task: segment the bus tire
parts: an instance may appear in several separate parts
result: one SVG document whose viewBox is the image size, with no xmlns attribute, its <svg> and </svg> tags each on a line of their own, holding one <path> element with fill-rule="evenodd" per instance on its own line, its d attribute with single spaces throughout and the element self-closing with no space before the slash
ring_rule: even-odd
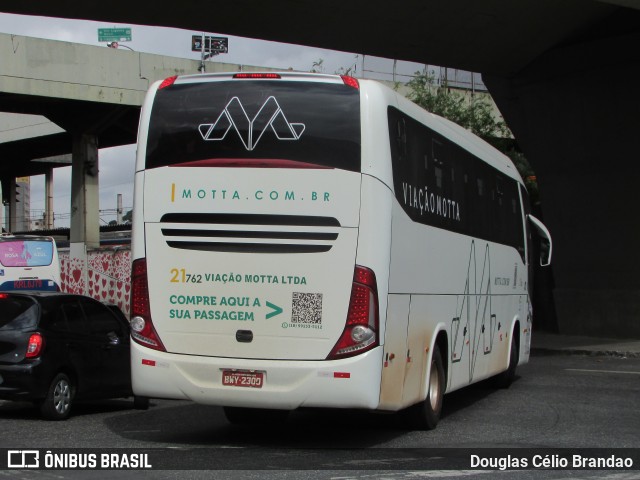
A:
<svg viewBox="0 0 640 480">
<path fill-rule="evenodd" d="M 225 416 L 230 423 L 234 425 L 254 425 L 277 424 L 284 423 L 288 417 L 289 411 L 287 410 L 265 409 L 255 408 L 233 407 L 225 406 L 223 408 Z"/>
<path fill-rule="evenodd" d="M 426 399 L 408 409 L 409 419 L 412 428 L 424 430 L 430 430 L 435 428 L 439 421 L 442 408 L 445 385 L 445 375 L 442 357 L 438 345 L 435 345 L 431 359 L 430 373 L 427 382 L 428 387 Z"/>
<path fill-rule="evenodd" d="M 139 410 L 149 410 L 150 400 L 148 397 L 145 397 L 134 395 L 133 400 L 133 405 L 134 409 Z"/>
<path fill-rule="evenodd" d="M 43 417 L 48 420 L 64 420 L 69 416 L 75 391 L 75 387 L 70 378 L 64 373 L 58 373 L 53 379 L 50 385 L 45 398 L 40 404 L 40 410 Z"/>
<path fill-rule="evenodd" d="M 501 388 L 505 389 L 509 387 L 515 378 L 515 375 L 519 356 L 518 345 L 516 339 L 515 334 L 512 335 L 510 350 L 509 363 L 507 370 L 497 375 L 493 379 L 493 383 L 496 388 Z"/>
</svg>

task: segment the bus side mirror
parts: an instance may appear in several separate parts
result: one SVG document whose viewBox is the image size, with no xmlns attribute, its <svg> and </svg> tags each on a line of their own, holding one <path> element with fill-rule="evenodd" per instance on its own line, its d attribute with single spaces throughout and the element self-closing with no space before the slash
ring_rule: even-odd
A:
<svg viewBox="0 0 640 480">
<path fill-rule="evenodd" d="M 528 213 L 527 218 L 538 235 L 541 243 L 540 250 L 540 266 L 550 266 L 552 255 L 552 241 L 550 233 L 544 224 L 534 216 Z"/>
</svg>

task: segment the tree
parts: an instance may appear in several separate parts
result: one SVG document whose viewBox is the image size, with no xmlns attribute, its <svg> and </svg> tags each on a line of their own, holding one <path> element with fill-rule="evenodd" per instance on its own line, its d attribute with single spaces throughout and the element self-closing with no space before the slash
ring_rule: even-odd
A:
<svg viewBox="0 0 640 480">
<path fill-rule="evenodd" d="M 440 87 L 436 85 L 434 76 L 426 73 L 416 73 L 416 76 L 406 85 L 411 89 L 408 98 L 428 111 L 448 119 L 469 130 L 487 141 L 497 137 L 502 138 L 510 136 L 510 131 L 502 119 L 494 117 L 492 103 L 483 95 L 474 95 L 470 97 L 458 91 L 450 91 L 446 85 Z"/>
<path fill-rule="evenodd" d="M 324 71 L 324 59 L 320 58 L 312 64 L 312 68 L 310 69 L 310 73 L 323 73 Z"/>
<path fill-rule="evenodd" d="M 130 223 L 132 222 L 132 218 L 133 210 L 129 210 L 126 214 L 125 213 L 122 219 L 124 223 Z"/>
<path fill-rule="evenodd" d="M 407 98 L 428 111 L 452 121 L 475 134 L 492 145 L 510 158 L 523 179 L 533 205 L 539 202 L 538 188 L 534 172 L 526 158 L 519 149 L 508 127 L 502 118 L 494 116 L 494 111 L 492 103 L 486 95 L 468 95 L 448 88 L 446 84 L 438 86 L 433 75 L 425 72 L 416 72 L 414 78 L 406 84 L 409 89 Z M 324 59 L 320 58 L 311 65 L 310 73 L 324 73 Z M 349 75 L 354 67 L 342 67 L 334 73 L 341 75 Z"/>
<path fill-rule="evenodd" d="M 477 135 L 511 158 L 524 181 L 534 204 L 538 202 L 538 189 L 534 173 L 525 156 L 519 151 L 510 131 L 503 119 L 494 117 L 492 104 L 485 95 L 477 95 L 469 96 L 457 91 L 451 91 L 446 85 L 437 86 L 433 75 L 417 72 L 415 77 L 406 85 L 411 89 L 408 98 L 428 111 L 448 119 Z"/>
</svg>

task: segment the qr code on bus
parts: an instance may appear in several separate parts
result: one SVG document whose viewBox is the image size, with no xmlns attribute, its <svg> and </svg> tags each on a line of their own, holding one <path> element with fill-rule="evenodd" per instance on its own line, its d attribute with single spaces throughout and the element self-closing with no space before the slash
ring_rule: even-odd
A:
<svg viewBox="0 0 640 480">
<path fill-rule="evenodd" d="M 292 297 L 292 316 L 291 323 L 306 324 L 322 324 L 322 301 L 323 295 L 319 293 L 309 293 L 293 292 Z"/>
</svg>

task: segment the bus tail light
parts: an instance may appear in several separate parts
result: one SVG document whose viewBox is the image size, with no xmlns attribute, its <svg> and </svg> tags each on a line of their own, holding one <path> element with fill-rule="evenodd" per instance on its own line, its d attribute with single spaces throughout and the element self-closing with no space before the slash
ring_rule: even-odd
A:
<svg viewBox="0 0 640 480">
<path fill-rule="evenodd" d="M 132 289 L 131 312 L 131 335 L 134 341 L 146 347 L 161 351 L 166 351 L 153 325 L 150 313 L 150 305 L 148 285 L 147 265 L 145 257 L 134 261 L 132 267 Z"/>
<path fill-rule="evenodd" d="M 25 358 L 37 358 L 40 354 L 44 345 L 44 339 L 40 333 L 35 333 L 30 336 L 28 343 Z"/>
<path fill-rule="evenodd" d="M 375 273 L 368 268 L 356 265 L 355 269 L 350 301 L 345 327 L 340 338 L 327 358 L 330 360 L 354 356 L 372 349 L 379 344 L 379 306 Z"/>
<path fill-rule="evenodd" d="M 172 77 L 168 77 L 162 81 L 158 88 L 158 90 L 160 90 L 169 87 L 174 84 L 177 79 L 177 76 L 170 76 Z"/>
<path fill-rule="evenodd" d="M 235 79 L 281 79 L 281 75 L 273 73 L 238 73 L 232 76 Z"/>
<path fill-rule="evenodd" d="M 359 89 L 359 82 L 356 78 L 349 76 L 341 75 L 341 77 L 345 85 L 349 86 L 356 89 Z"/>
</svg>

